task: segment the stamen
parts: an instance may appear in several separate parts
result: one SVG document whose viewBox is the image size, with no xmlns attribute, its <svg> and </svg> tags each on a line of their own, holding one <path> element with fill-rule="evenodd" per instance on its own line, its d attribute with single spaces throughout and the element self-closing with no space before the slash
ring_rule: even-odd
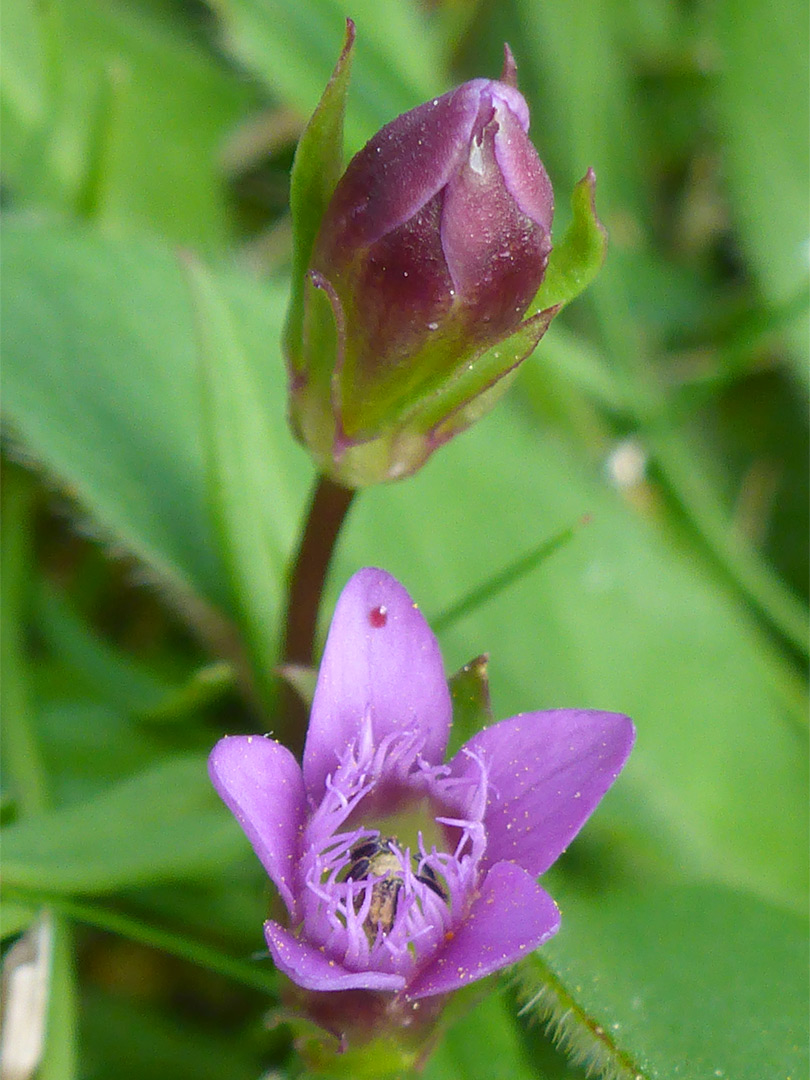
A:
<svg viewBox="0 0 810 1080">
<path fill-rule="evenodd" d="M 374 747 L 370 717 L 365 716 L 359 740 L 346 748 L 336 770 L 327 779 L 325 796 L 312 815 L 303 839 L 302 880 L 305 887 L 304 916 L 305 934 L 354 971 L 363 969 L 405 973 L 440 944 L 447 931 L 463 916 L 476 882 L 477 866 L 486 843 L 479 815 L 486 797 L 486 769 L 478 758 L 478 777 L 453 778 L 447 765 L 428 765 L 420 756 L 422 741 L 417 735 L 392 732 Z M 370 814 L 385 814 L 380 804 L 389 791 L 397 792 L 397 798 L 427 799 L 435 805 L 454 809 L 458 812 L 435 817 L 436 824 L 460 831 L 453 853 L 427 848 L 422 830 L 418 832 L 416 852 L 365 824 L 345 832 L 338 831 L 367 798 Z"/>
</svg>

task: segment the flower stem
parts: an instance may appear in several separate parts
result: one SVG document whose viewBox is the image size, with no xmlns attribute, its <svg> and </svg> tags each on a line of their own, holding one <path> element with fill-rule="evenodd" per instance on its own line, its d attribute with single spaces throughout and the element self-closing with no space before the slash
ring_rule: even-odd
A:
<svg viewBox="0 0 810 1080">
<path fill-rule="evenodd" d="M 321 476 L 314 491 L 290 580 L 282 657 L 282 664 L 313 667 L 318 614 L 327 572 L 338 536 L 355 494 L 354 490 L 344 488 L 325 476 Z M 298 693 L 285 682 L 281 705 L 282 731 L 286 744 L 295 752 L 301 752 L 308 718 L 307 710 Z"/>
</svg>

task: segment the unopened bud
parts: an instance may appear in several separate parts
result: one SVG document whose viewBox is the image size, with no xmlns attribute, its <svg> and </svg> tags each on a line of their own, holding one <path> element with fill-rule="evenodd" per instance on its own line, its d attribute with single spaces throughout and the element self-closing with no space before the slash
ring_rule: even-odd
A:
<svg viewBox="0 0 810 1080">
<path fill-rule="evenodd" d="M 300 439 L 310 448 L 322 470 L 344 485 L 354 487 L 410 475 L 423 464 L 433 450 L 487 411 L 509 384 L 506 377 L 535 346 L 558 308 L 553 306 L 522 321 L 542 283 L 551 250 L 553 195 L 550 180 L 528 136 L 529 108 L 517 88 L 515 63 L 507 46 L 501 80 L 475 79 L 402 115 L 381 129 L 351 161 L 327 203 L 312 248 L 301 303 L 301 331 L 289 350 L 292 422 Z M 352 29 L 332 83 L 349 61 Z"/>
</svg>

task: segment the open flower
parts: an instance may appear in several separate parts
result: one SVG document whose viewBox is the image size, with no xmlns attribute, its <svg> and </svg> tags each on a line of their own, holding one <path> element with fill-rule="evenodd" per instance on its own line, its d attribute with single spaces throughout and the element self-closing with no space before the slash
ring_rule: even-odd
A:
<svg viewBox="0 0 810 1080">
<path fill-rule="evenodd" d="M 266 736 L 238 736 L 222 738 L 211 754 L 210 771 L 214 786 L 239 821 L 285 904 L 288 924 L 265 922 L 266 941 L 277 966 L 300 986 L 313 991 L 364 990 L 393 992 L 407 1000 L 445 994 L 517 960 L 555 934 L 561 917 L 553 900 L 535 879 L 549 867 L 572 840 L 623 767 L 635 734 L 629 718 L 613 713 L 567 709 L 521 714 L 482 730 L 445 764 L 444 757 L 451 721 L 451 703 L 438 645 L 424 618 L 402 586 L 386 572 L 368 568 L 355 574 L 338 601 L 321 664 L 302 767 L 288 749 Z"/>
</svg>

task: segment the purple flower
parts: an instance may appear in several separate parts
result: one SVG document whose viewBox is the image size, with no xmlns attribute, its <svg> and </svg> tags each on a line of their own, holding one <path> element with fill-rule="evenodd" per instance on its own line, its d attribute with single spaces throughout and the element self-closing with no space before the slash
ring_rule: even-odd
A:
<svg viewBox="0 0 810 1080">
<path fill-rule="evenodd" d="M 520 959 L 555 933 L 561 920 L 555 903 L 535 879 L 549 867 L 572 840 L 623 767 L 635 737 L 631 720 L 620 714 L 570 709 L 521 714 L 482 730 L 445 764 L 444 758 L 451 720 L 451 704 L 438 645 L 424 618 L 402 586 L 386 572 L 370 568 L 359 571 L 347 584 L 338 602 L 320 668 L 302 768 L 288 749 L 266 736 L 224 737 L 211 752 L 210 772 L 215 787 L 242 826 L 286 906 L 288 923 L 265 922 L 266 941 L 277 966 L 301 987 L 315 991 L 359 989 L 396 992 L 409 1000 L 444 994 Z"/>
</svg>

